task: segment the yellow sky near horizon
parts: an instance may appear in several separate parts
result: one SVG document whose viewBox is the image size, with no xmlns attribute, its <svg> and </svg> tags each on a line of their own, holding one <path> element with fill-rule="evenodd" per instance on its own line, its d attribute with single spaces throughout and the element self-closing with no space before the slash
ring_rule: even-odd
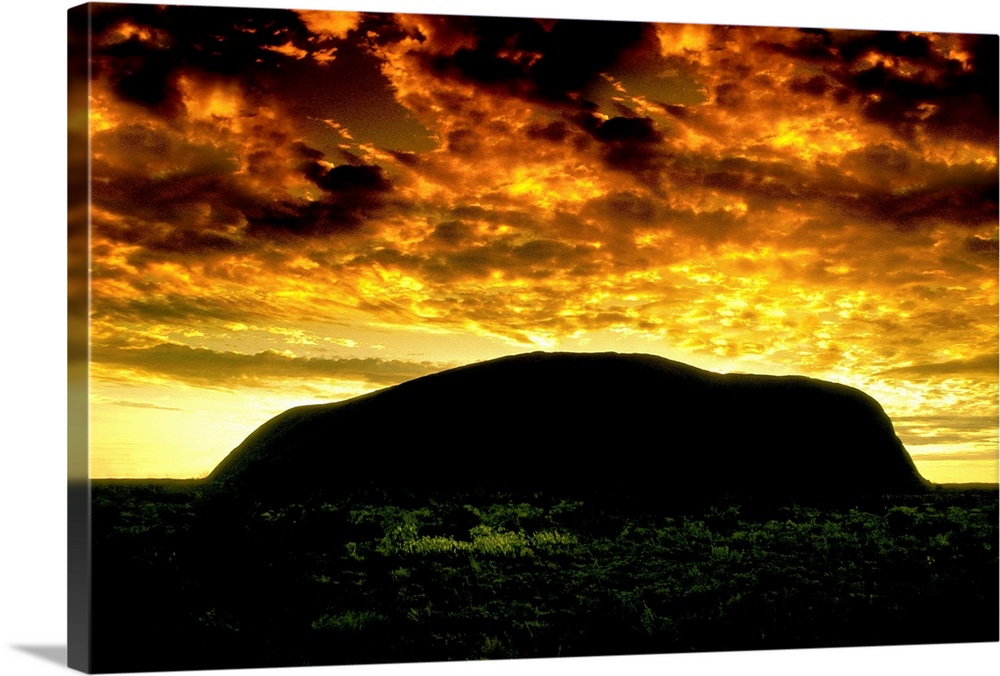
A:
<svg viewBox="0 0 1000 676">
<path fill-rule="evenodd" d="M 857 386 L 881 402 L 924 477 L 936 481 L 998 481 L 997 38 L 990 36 L 265 10 L 95 5 L 90 103 L 91 206 L 91 477 L 202 477 L 262 422 L 293 405 L 338 400 L 456 365 L 531 350 L 648 352 L 713 370 L 807 375 Z"/>
</svg>

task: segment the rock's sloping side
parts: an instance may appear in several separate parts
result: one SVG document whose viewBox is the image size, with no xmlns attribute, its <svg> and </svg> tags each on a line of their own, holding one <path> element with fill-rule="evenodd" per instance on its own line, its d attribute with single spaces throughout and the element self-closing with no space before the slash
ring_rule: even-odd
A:
<svg viewBox="0 0 1000 676">
<path fill-rule="evenodd" d="M 632 494 L 812 494 L 908 492 L 925 486 L 880 404 L 857 389 L 807 378 L 713 373 L 651 355 L 532 353 L 480 363 L 427 376 L 344 402 L 291 409 L 264 424 L 227 457 L 209 478 L 217 485 L 253 492 L 336 490 L 362 485 L 392 488 L 503 487 L 545 490 L 606 490 Z"/>
</svg>

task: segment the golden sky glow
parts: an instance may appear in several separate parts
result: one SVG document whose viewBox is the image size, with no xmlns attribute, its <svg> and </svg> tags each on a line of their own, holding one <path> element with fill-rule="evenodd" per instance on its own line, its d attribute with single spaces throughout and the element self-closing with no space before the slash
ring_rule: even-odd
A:
<svg viewBox="0 0 1000 676">
<path fill-rule="evenodd" d="M 808 375 L 858 386 L 881 402 L 924 476 L 934 481 L 997 481 L 998 397 L 997 38 L 992 36 L 326 12 L 95 5 L 91 95 L 91 475 L 201 477 L 258 425 L 289 406 L 345 398 L 458 364 L 537 349 L 650 352 L 712 370 Z"/>
</svg>

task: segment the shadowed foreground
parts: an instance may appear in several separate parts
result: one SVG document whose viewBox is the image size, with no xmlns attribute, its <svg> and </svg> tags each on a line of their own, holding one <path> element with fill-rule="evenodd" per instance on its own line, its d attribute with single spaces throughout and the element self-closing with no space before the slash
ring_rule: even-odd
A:
<svg viewBox="0 0 1000 676">
<path fill-rule="evenodd" d="M 204 482 L 93 481 L 93 671 L 140 671 L 988 641 L 998 640 L 997 485 L 946 489 L 921 480 L 878 403 L 856 390 L 802 378 L 721 376 L 653 357 L 529 355 L 449 371 L 338 404 L 294 409 L 261 426 Z"/>
<path fill-rule="evenodd" d="M 240 506 L 199 493 L 200 488 L 103 482 L 94 486 L 94 671 L 124 671 L 447 660 L 994 641 L 998 638 L 997 490 L 928 491 L 916 496 L 888 496 L 828 506 L 731 504 L 689 510 L 650 512 L 546 494 L 478 493 L 424 494 L 355 491 L 334 500 L 253 503 Z"/>
</svg>

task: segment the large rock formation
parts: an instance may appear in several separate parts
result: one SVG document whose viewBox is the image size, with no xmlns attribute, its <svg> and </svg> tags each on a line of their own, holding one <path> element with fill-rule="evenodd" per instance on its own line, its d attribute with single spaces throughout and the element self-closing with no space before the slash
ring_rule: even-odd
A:
<svg viewBox="0 0 1000 676">
<path fill-rule="evenodd" d="M 343 402 L 290 409 L 258 428 L 218 466 L 209 479 L 218 486 L 249 494 L 302 493 L 369 485 L 387 489 L 487 488 L 553 491 L 607 492 L 638 496 L 718 496 L 730 494 L 775 497 L 787 496 L 909 492 L 925 486 L 880 404 L 857 389 L 808 378 L 714 373 L 650 355 L 534 353 L 490 361 L 441 372 Z"/>
</svg>

